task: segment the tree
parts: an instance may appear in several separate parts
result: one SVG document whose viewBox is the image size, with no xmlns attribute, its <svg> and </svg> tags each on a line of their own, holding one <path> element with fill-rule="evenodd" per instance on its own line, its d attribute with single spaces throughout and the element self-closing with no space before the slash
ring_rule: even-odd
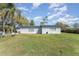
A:
<svg viewBox="0 0 79 59">
<path fill-rule="evenodd" d="M 44 22 L 47 23 L 48 17 L 49 16 L 45 16 L 43 19 Z"/>
<path fill-rule="evenodd" d="M 62 22 L 58 22 L 57 21 L 56 26 L 60 27 L 63 31 L 64 30 L 68 27 L 69 27 L 69 25 Z"/>
<path fill-rule="evenodd" d="M 79 28 L 79 23 L 76 23 L 72 26 L 75 28 Z"/>
<path fill-rule="evenodd" d="M 11 33 L 14 31 L 15 27 L 14 19 L 13 19 L 15 11 L 15 7 L 14 4 L 10 3 L 9 4 L 8 2 L 7 7 L 9 10 L 8 11 L 8 15 L 7 13 L 8 20 L 10 23 L 9 22 L 10 25 Z"/>
<path fill-rule="evenodd" d="M 17 16 L 14 16 L 14 19 L 16 23 L 22 26 L 30 25 L 29 24 L 29 23 L 28 19 L 23 17 L 24 16 L 20 16 L 20 20 L 18 14 Z"/>
<path fill-rule="evenodd" d="M 21 11 L 17 9 L 16 8 L 14 19 L 17 24 L 24 26 L 29 25 L 29 23 L 28 19 L 24 17 L 21 15 Z"/>
<path fill-rule="evenodd" d="M 1 20 L 2 25 L 1 23 L 2 27 L 2 29 L 5 33 L 4 25 L 5 27 L 5 20 L 7 12 L 6 11 L 7 4 L 3 3 L 0 4 L 0 8 L 1 14 L 0 12 Z"/>
<path fill-rule="evenodd" d="M 9 27 L 8 22 L 11 21 L 10 26 L 12 23 L 12 27 L 11 25 L 12 29 L 14 25 L 13 21 L 15 20 L 13 20 L 15 9 L 14 4 L 10 3 L 6 3 L 4 4 L 0 4 L 1 9 L 0 7 L 1 11 L 2 10 L 1 16 L 0 14 L 2 21 L 3 25 L 2 23 L 3 32 L 5 32 L 5 26 L 7 26 L 8 25 Z M 13 33 L 13 28 L 12 31 Z"/>
<path fill-rule="evenodd" d="M 44 22 L 40 22 L 40 26 L 44 26 Z"/>
<path fill-rule="evenodd" d="M 33 20 L 31 20 L 30 25 L 30 26 L 34 26 L 35 24 Z"/>
<path fill-rule="evenodd" d="M 3 14 L 2 19 L 4 19 L 2 21 L 3 24 L 2 24 L 3 32 L 5 33 L 5 25 L 6 25 L 6 22 L 5 22 L 6 21 L 6 17 L 7 17 L 8 11 L 5 10 L 5 11 L 3 11 L 4 14 Z M 6 11 L 6 12 L 5 11 Z"/>
<path fill-rule="evenodd" d="M 12 3 L 7 3 L 7 8 L 12 9 L 10 8 L 15 8 L 14 4 Z"/>
<path fill-rule="evenodd" d="M 48 20 L 48 16 L 46 16 L 42 19 L 44 20 L 39 24 L 41 25 L 45 25 L 46 24 Z"/>
<path fill-rule="evenodd" d="M 7 6 L 7 4 L 5 3 L 1 3 L 0 6 L 0 10 L 2 10 L 6 8 Z"/>
<path fill-rule="evenodd" d="M 16 9 L 13 3 L 3 3 L 5 4 L 0 4 L 0 12 L 1 10 L 0 17 L 0 25 L 3 25 L 2 26 L 2 28 L 5 33 L 5 29 L 6 30 L 10 29 L 12 33 L 15 29 L 16 25 L 16 23 L 22 25 L 27 25 L 28 21 L 27 19 L 22 16 L 21 17 L 21 13 L 20 11 L 16 17 L 15 13 Z M 17 18 L 17 16 L 18 16 L 18 17 Z M 8 29 L 8 27 L 9 27 L 9 28 Z M 1 24 L 1 23 L 2 23 L 2 24 Z M 1 26 L 0 26 L 0 27 L 1 27 Z"/>
</svg>

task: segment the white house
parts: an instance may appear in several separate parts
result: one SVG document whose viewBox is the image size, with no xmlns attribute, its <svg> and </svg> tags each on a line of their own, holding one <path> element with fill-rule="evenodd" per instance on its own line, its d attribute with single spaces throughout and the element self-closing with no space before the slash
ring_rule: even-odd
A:
<svg viewBox="0 0 79 59">
<path fill-rule="evenodd" d="M 17 28 L 17 32 L 19 33 L 26 34 L 60 34 L 61 32 L 61 28 L 56 26 L 44 25 L 46 26 L 28 26 Z"/>
</svg>

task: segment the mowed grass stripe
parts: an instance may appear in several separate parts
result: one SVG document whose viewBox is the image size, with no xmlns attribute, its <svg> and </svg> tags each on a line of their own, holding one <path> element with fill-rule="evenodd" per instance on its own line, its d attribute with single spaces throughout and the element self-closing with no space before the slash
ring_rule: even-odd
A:
<svg viewBox="0 0 79 59">
<path fill-rule="evenodd" d="M 39 56 L 43 56 L 41 55 L 46 56 L 52 56 L 57 55 L 55 56 L 62 55 L 79 55 L 79 46 L 78 48 L 79 44 L 79 34 L 71 34 L 67 33 L 63 33 L 61 34 L 56 35 L 58 34 L 53 35 L 51 34 L 52 35 L 47 34 L 49 35 L 45 35 L 37 34 L 33 35 L 29 34 L 31 35 L 25 34 L 20 34 L 13 37 L 11 36 L 7 36 L 0 39 L 0 55 L 16 55 L 14 56 L 19 55 L 19 56 L 22 55 L 22 56 L 24 55 L 28 56 L 26 55 L 32 56 L 30 55 Z"/>
</svg>

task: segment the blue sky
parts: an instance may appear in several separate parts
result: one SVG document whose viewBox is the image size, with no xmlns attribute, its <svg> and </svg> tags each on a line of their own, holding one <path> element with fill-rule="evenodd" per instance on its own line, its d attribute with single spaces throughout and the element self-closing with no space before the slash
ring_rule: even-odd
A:
<svg viewBox="0 0 79 59">
<path fill-rule="evenodd" d="M 28 21 L 33 20 L 34 20 L 35 24 L 36 25 L 40 25 L 40 23 L 45 16 L 48 16 L 48 23 L 45 24 L 48 25 L 53 25 L 57 22 L 63 22 L 67 24 L 71 25 L 77 22 L 79 22 L 79 4 L 77 3 L 16 3 L 15 5 L 17 9 L 20 9 L 22 13 L 22 16 L 26 17 L 28 19 L 30 20 Z"/>
</svg>

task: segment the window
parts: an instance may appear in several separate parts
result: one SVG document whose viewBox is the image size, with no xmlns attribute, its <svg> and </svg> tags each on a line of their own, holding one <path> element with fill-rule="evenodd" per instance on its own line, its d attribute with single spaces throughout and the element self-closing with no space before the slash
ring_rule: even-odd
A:
<svg viewBox="0 0 79 59">
<path fill-rule="evenodd" d="M 29 28 L 29 32 L 33 32 L 35 30 L 33 28 Z"/>
</svg>

